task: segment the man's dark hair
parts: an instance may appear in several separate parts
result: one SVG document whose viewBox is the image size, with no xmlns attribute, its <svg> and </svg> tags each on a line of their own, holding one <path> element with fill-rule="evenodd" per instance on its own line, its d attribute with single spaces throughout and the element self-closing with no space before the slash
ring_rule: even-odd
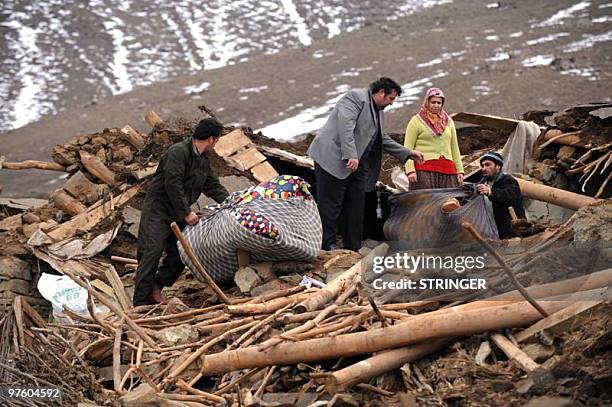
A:
<svg viewBox="0 0 612 407">
<path fill-rule="evenodd" d="M 385 95 L 389 94 L 393 91 L 396 91 L 398 96 L 401 96 L 402 92 L 402 89 L 400 85 L 392 79 L 387 77 L 381 77 L 374 82 L 370 84 L 370 89 L 373 94 L 377 94 L 380 90 L 384 90 Z"/>
<path fill-rule="evenodd" d="M 211 137 L 221 137 L 223 130 L 223 125 L 217 120 L 213 118 L 205 118 L 199 122 L 195 129 L 193 133 L 193 138 L 199 140 L 205 140 Z"/>
</svg>

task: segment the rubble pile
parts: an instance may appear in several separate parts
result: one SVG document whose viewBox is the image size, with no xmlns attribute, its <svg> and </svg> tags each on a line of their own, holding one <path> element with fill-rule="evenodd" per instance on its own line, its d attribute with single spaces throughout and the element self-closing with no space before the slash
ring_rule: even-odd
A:
<svg viewBox="0 0 612 407">
<path fill-rule="evenodd" d="M 147 183 L 165 149 L 191 133 L 194 122 L 164 122 L 152 112 L 146 116 L 153 129 L 147 136 L 127 126 L 76 138 L 53 149 L 53 162 L 1 163 L 5 169 L 44 168 L 67 173 L 66 182 L 47 201 L 5 200 L 0 218 L 0 303 L 6 311 L 0 319 L 0 386 L 42 384 L 62 389 L 63 400 L 32 402 L 28 405 L 74 405 L 81 403 L 134 406 L 261 405 L 339 406 L 354 405 L 521 405 L 530 402 L 594 405 L 611 403 L 609 337 L 611 272 L 608 268 L 612 202 L 587 196 L 609 197 L 610 122 L 601 105 L 581 106 L 557 114 L 532 112 L 526 114 L 544 127 L 538 141 L 538 155 L 528 174 L 540 183 L 586 193 L 578 211 L 561 223 L 533 229 L 523 237 L 491 245 L 475 240 L 491 256 L 479 276 L 490 282 L 487 289 L 455 292 L 428 290 L 405 296 L 372 291 L 371 271 L 376 258 L 394 255 L 396 248 L 374 242 L 357 253 L 348 251 L 321 252 L 315 263 L 251 263 L 237 254 L 241 268 L 235 275 L 236 286 L 219 296 L 215 289 L 185 273 L 173 287 L 164 290 L 168 304 L 134 307 L 131 303 L 139 213 Z M 303 156 L 309 139 L 287 146 L 244 129 L 228 128 L 210 159 L 219 176 L 238 176 L 253 184 L 280 173 L 293 173 L 312 180 L 312 161 Z M 65 274 L 88 293 L 87 313 L 63 308 L 68 323 L 50 322 L 48 307 L 35 288 L 41 272 Z M 470 174 L 475 175 L 479 153 L 504 146 L 510 119 L 496 120 L 503 126 L 459 129 Z M 393 282 L 406 276 L 406 270 L 391 268 L 381 275 Z M 392 164 L 388 160 L 381 181 L 389 177 Z M 571 139 L 573 151 L 560 142 Z"/>
</svg>

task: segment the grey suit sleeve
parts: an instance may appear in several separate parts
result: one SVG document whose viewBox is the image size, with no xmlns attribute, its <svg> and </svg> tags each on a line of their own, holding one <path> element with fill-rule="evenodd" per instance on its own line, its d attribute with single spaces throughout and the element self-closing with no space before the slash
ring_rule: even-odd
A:
<svg viewBox="0 0 612 407">
<path fill-rule="evenodd" d="M 339 101 L 337 106 L 338 112 L 338 119 L 337 124 L 341 150 L 343 160 L 347 160 L 353 158 L 358 158 L 354 135 L 355 128 L 357 119 L 361 111 L 362 107 L 357 98 L 350 91 Z"/>
<path fill-rule="evenodd" d="M 384 134 L 382 138 L 382 142 L 383 150 L 396 158 L 403 164 L 408 160 L 411 150 L 393 140 L 393 139 L 386 134 Z"/>
</svg>

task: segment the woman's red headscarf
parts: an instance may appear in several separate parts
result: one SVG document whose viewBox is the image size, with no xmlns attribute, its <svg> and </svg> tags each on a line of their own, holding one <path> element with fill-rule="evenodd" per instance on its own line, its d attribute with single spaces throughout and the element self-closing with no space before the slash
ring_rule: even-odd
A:
<svg viewBox="0 0 612 407">
<path fill-rule="evenodd" d="M 441 89 L 433 87 L 429 89 L 426 94 L 420 110 L 418 114 L 423 121 L 436 135 L 440 136 L 444 131 L 449 121 L 449 117 L 444 108 L 445 97 Z M 442 108 L 438 114 L 434 113 L 429 110 L 428 102 L 431 97 L 438 97 L 442 98 Z"/>
</svg>

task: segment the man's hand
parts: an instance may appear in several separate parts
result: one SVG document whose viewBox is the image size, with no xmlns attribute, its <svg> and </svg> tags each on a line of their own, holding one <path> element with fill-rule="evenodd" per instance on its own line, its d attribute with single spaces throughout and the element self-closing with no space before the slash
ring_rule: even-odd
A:
<svg viewBox="0 0 612 407">
<path fill-rule="evenodd" d="M 483 184 L 479 184 L 478 183 L 477 188 L 478 193 L 483 195 L 490 196 L 491 194 L 491 188 L 489 185 Z"/>
<path fill-rule="evenodd" d="M 359 165 L 359 159 L 355 158 L 352 158 L 348 160 L 347 164 L 347 168 L 348 168 L 350 172 L 355 172 L 357 169 Z"/>
<path fill-rule="evenodd" d="M 410 183 L 416 183 L 417 181 L 417 176 L 416 171 L 413 171 L 409 173 L 408 172 L 407 177 Z"/>
<path fill-rule="evenodd" d="M 196 213 L 192 211 L 184 218 L 185 222 L 189 225 L 194 225 L 198 223 L 199 222 L 199 218 L 197 214 Z"/>
<path fill-rule="evenodd" d="M 415 162 L 415 163 L 420 164 L 424 162 L 424 158 L 423 153 L 417 150 L 411 150 L 409 157 L 410 158 Z"/>
<path fill-rule="evenodd" d="M 457 176 L 457 178 L 459 185 L 463 185 L 464 181 L 464 174 L 462 173 L 458 173 Z"/>
</svg>

